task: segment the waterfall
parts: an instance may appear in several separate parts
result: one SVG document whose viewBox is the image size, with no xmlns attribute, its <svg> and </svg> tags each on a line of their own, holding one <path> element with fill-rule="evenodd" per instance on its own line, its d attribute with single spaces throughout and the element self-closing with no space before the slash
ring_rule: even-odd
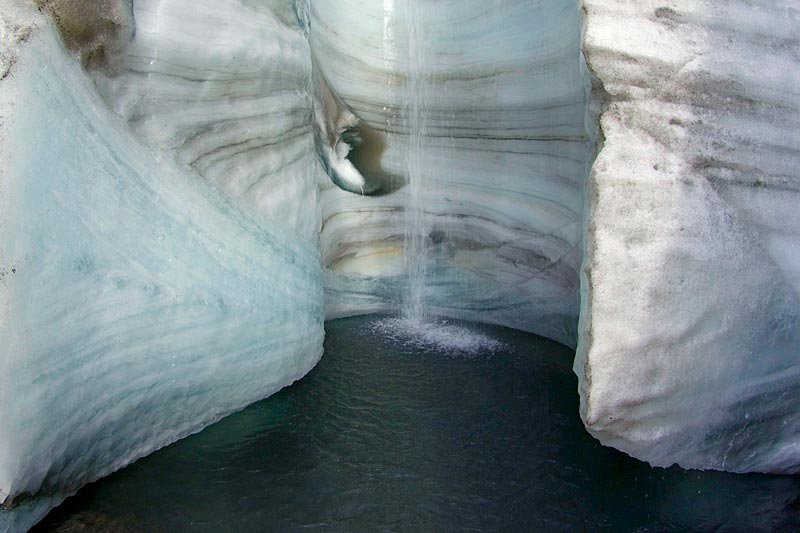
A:
<svg viewBox="0 0 800 533">
<path fill-rule="evenodd" d="M 405 86 L 403 106 L 403 124 L 408 134 L 408 143 L 406 159 L 407 192 L 405 210 L 406 217 L 405 232 L 405 255 L 407 278 L 407 288 L 402 310 L 403 317 L 409 321 L 419 323 L 425 319 L 426 266 L 427 254 L 427 233 L 424 186 L 425 178 L 425 169 L 426 129 L 428 117 L 430 89 L 428 78 L 428 50 L 423 22 L 424 18 L 420 12 L 421 0 L 406 0 L 404 6 L 406 33 L 408 37 L 407 56 L 407 78 Z"/>
<path fill-rule="evenodd" d="M 407 144 L 405 156 L 406 193 L 405 200 L 405 253 L 406 283 L 400 318 L 385 318 L 375 325 L 375 331 L 387 338 L 397 339 L 405 345 L 437 354 L 460 354 L 474 356 L 478 354 L 493 353 L 503 347 L 503 343 L 463 325 L 429 316 L 428 306 L 427 266 L 429 257 L 429 182 L 429 134 L 433 79 L 431 43 L 428 36 L 432 34 L 424 22 L 430 21 L 434 8 L 431 2 L 424 0 L 384 0 L 384 56 L 389 57 L 388 51 L 397 48 L 391 34 L 389 20 L 396 11 L 394 7 L 399 2 L 403 12 L 397 23 L 403 27 L 401 33 L 407 37 L 405 55 L 397 53 L 397 64 L 404 67 L 405 82 L 397 84 L 403 91 L 396 94 L 402 97 L 402 126 L 407 135 Z"/>
</svg>

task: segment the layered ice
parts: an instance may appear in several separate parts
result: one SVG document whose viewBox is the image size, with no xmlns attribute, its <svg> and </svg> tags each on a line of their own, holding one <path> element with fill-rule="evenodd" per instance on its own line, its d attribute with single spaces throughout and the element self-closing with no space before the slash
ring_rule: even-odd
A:
<svg viewBox="0 0 800 533">
<path fill-rule="evenodd" d="M 424 291 L 429 314 L 503 324 L 578 346 L 576 362 L 584 422 L 598 439 L 654 464 L 745 471 L 795 472 L 800 464 L 800 354 L 799 190 L 800 74 L 797 55 L 799 14 L 793 2 L 620 2 L 583 1 L 587 71 L 581 56 L 581 5 L 561 0 L 486 2 L 446 0 L 416 3 L 427 33 L 424 71 L 409 59 L 408 1 L 276 0 L 41 2 L 48 9 L 89 7 L 88 17 L 61 13 L 60 30 L 76 21 L 97 29 L 59 41 L 51 25 L 24 0 L 8 0 L 0 9 L 0 158 L 0 499 L 29 514 L 0 512 L 0 523 L 24 528 L 35 514 L 82 485 L 274 391 L 306 373 L 321 355 L 322 319 L 378 311 L 397 311 L 406 289 L 409 147 L 419 146 L 415 167 L 426 185 L 417 192 L 426 254 Z M 440 350 L 492 351 L 491 340 L 447 322 L 419 325 L 388 319 L 383 326 Z M 411 89 L 428 86 L 424 134 L 415 138 L 403 114 Z M 596 130 L 601 148 L 585 190 Z"/>
<path fill-rule="evenodd" d="M 320 238 L 326 273 L 326 306 L 329 317 L 393 310 L 405 299 L 407 243 L 407 205 L 422 205 L 418 226 L 425 229 L 426 254 L 424 295 L 429 314 L 496 323 L 542 334 L 573 346 L 576 342 L 584 185 L 593 144 L 585 123 L 588 77 L 581 66 L 579 5 L 559 0 L 536 2 L 512 0 L 487 7 L 486 2 L 455 0 L 431 2 L 332 0 L 316 0 L 310 3 L 310 40 L 317 83 L 337 97 L 319 98 L 314 104 L 328 115 L 316 122 L 327 131 L 320 137 L 323 153 L 350 140 L 349 148 L 341 150 L 366 187 L 367 196 L 345 192 L 331 182 L 321 192 L 323 224 Z M 413 123 L 403 114 L 419 89 L 426 89 L 423 137 L 413 135 Z M 422 54 L 412 54 L 414 32 L 408 23 L 411 8 L 427 36 Z M 418 161 L 409 161 L 409 147 L 419 140 L 423 149 Z M 412 168 L 424 186 L 417 190 L 407 179 Z"/>
<path fill-rule="evenodd" d="M 96 71 L 92 73 L 102 97 L 147 145 L 186 166 L 202 178 L 217 184 L 222 191 L 251 209 L 298 231 L 306 240 L 317 240 L 320 225 L 317 192 L 322 175 L 314 153 L 311 117 L 311 58 L 303 24 L 289 0 L 246 2 L 239 0 L 202 0 L 190 2 L 170 0 L 137 0 L 131 7 L 136 26 L 134 36 L 117 56 L 115 72 Z"/>
<path fill-rule="evenodd" d="M 113 114 L 77 60 L 67 55 L 52 28 L 34 15 L 0 91 L 0 106 L 3 110 L 0 249 L 0 501 L 8 507 L 31 509 L 31 496 L 48 506 L 87 483 L 270 394 L 304 375 L 321 356 L 324 318 L 321 260 L 315 238 L 290 220 L 283 225 L 222 193 L 190 167 L 144 144 L 123 119 Z M 314 195 L 306 203 L 298 197 L 296 219 L 319 219 Z M 0 525 L 20 527 L 19 517 L 0 510 Z"/>
</svg>

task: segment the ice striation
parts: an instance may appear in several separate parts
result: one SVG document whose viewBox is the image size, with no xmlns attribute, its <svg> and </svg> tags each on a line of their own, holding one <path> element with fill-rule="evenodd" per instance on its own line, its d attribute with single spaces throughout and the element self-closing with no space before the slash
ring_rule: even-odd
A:
<svg viewBox="0 0 800 533">
<path fill-rule="evenodd" d="M 311 120 L 311 69 L 309 47 L 302 24 L 291 2 L 284 0 L 245 2 L 238 0 L 204 0 L 193 2 L 166 0 L 143 0 L 134 2 L 131 10 L 136 26 L 134 35 L 115 57 L 112 72 L 96 71 L 92 75 L 108 106 L 127 121 L 133 131 L 155 151 L 159 151 L 185 165 L 205 179 L 218 184 L 225 193 L 266 216 L 296 229 L 307 239 L 316 241 L 320 224 L 316 196 L 321 172 L 314 154 Z"/>
<path fill-rule="evenodd" d="M 424 209 L 420 226 L 427 230 L 426 305 L 432 314 L 495 323 L 533 332 L 573 345 L 576 341 L 584 191 L 592 140 L 585 121 L 588 80 L 580 56 L 580 14 L 577 3 L 549 0 L 538 2 L 513 0 L 487 6 L 484 2 L 456 0 L 430 2 L 338 0 L 316 0 L 310 3 L 310 37 L 317 87 L 316 110 L 322 156 L 341 188 L 330 184 L 321 191 L 323 224 L 320 238 L 326 273 L 326 308 L 330 317 L 395 309 L 406 288 L 404 272 L 408 197 L 415 188 L 404 186 L 408 176 L 408 146 L 415 141 L 404 113 L 411 88 L 427 88 L 421 177 L 425 184 L 417 199 Z M 413 8 L 429 36 L 416 61 L 426 64 L 423 70 L 409 60 L 408 49 L 414 47 L 407 21 Z M 352 194 L 340 189 L 359 191 L 363 187 L 368 195 Z"/>
<path fill-rule="evenodd" d="M 32 13 L 24 42 L 0 91 L 0 107 L 3 111 L 2 150 L 0 262 L 0 500 L 13 511 L 0 511 L 0 528 L 21 528 L 70 492 L 273 392 L 303 376 L 321 356 L 324 318 L 321 260 L 316 242 L 292 223 L 280 224 L 246 209 L 182 164 L 145 145 L 123 120 L 111 112 L 78 61 L 67 54 L 52 28 Z M 314 197 L 296 216 L 319 219 Z"/>
<path fill-rule="evenodd" d="M 741 471 L 796 472 L 800 464 L 799 257 L 800 78 L 797 7 L 790 0 L 712 2 L 526 1 L 286 0 L 104 0 L 38 0 L 6 0 L 0 8 L 0 480 L 0 530 L 23 530 L 77 488 L 277 390 L 305 374 L 320 357 L 324 319 L 400 308 L 407 288 L 409 168 L 425 183 L 414 192 L 426 254 L 424 286 L 426 313 L 439 317 L 421 343 L 463 342 L 457 319 L 479 320 L 531 331 L 576 347 L 584 423 L 599 440 L 654 464 Z M 421 130 L 405 117 L 414 100 L 426 112 Z M 387 319 L 382 327 L 401 331 L 407 324 Z M 418 29 L 435 38 L 413 43 Z M 488 338 L 470 346 L 493 350 Z"/>
</svg>

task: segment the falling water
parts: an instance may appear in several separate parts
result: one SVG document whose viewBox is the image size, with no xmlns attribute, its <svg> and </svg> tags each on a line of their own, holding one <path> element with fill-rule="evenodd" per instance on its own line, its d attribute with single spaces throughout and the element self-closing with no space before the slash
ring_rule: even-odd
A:
<svg viewBox="0 0 800 533">
<path fill-rule="evenodd" d="M 385 337 L 394 339 L 408 346 L 428 349 L 438 354 L 459 354 L 471 356 L 492 353 L 503 347 L 503 344 L 459 322 L 429 316 L 426 273 L 429 251 L 428 236 L 431 229 L 428 225 L 428 213 L 426 179 L 430 179 L 428 153 L 429 139 L 428 135 L 432 95 L 431 42 L 428 38 L 432 33 L 426 25 L 434 14 L 433 2 L 426 0 L 384 0 L 385 17 L 394 12 L 393 6 L 399 2 L 403 9 L 401 23 L 407 39 L 405 62 L 406 81 L 403 93 L 402 123 L 408 134 L 406 161 L 406 175 L 407 179 L 405 213 L 405 262 L 407 277 L 407 284 L 401 318 L 385 318 L 376 326 Z M 384 43 L 392 42 L 384 24 Z"/>
<path fill-rule="evenodd" d="M 409 137 L 407 157 L 407 186 L 405 238 L 405 251 L 407 278 L 408 285 L 403 310 L 403 316 L 406 320 L 417 323 L 423 322 L 425 315 L 425 289 L 427 245 L 427 230 L 425 217 L 424 172 L 425 140 L 429 106 L 430 87 L 428 81 L 428 65 L 425 29 L 423 25 L 424 18 L 420 12 L 421 0 L 405 0 L 404 10 L 405 15 L 406 33 L 408 37 L 407 68 L 408 77 L 404 94 L 403 122 Z"/>
</svg>

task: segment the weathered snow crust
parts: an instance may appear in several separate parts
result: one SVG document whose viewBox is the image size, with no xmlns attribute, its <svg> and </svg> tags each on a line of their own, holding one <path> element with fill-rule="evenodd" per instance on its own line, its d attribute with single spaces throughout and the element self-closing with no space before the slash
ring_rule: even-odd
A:
<svg viewBox="0 0 800 533">
<path fill-rule="evenodd" d="M 662 2 L 585 0 L 585 55 L 595 79 L 594 105 L 599 108 L 604 143 L 593 168 L 590 181 L 580 343 L 574 368 L 580 377 L 581 413 L 590 431 L 602 441 L 654 464 L 739 471 L 792 472 L 800 471 L 800 351 L 798 342 L 800 243 L 800 18 L 795 2 Z"/>
</svg>

